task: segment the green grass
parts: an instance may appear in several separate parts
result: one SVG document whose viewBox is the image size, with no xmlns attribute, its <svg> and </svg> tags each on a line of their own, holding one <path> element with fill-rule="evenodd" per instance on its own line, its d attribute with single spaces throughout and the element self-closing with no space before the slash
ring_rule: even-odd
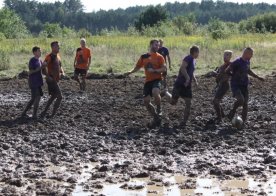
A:
<svg viewBox="0 0 276 196">
<path fill-rule="evenodd" d="M 165 44 L 170 50 L 172 62 L 174 68 L 172 74 L 176 74 L 180 63 L 183 57 L 188 54 L 190 46 L 194 44 L 199 45 L 201 49 L 200 56 L 197 62 L 197 69 L 196 74 L 203 74 L 221 64 L 224 50 L 229 49 L 234 50 L 234 55 L 233 59 L 241 55 L 242 49 L 247 46 L 251 46 L 255 49 L 254 56 L 252 60 L 252 67 L 257 73 L 266 74 L 276 70 L 276 34 L 247 34 L 245 35 L 234 35 L 224 40 L 214 40 L 207 36 L 182 36 L 164 37 Z M 148 45 L 150 38 L 146 37 L 103 36 L 94 36 L 87 39 L 88 46 L 93 49 L 92 66 L 90 72 L 99 73 L 105 73 L 111 68 L 116 73 L 124 73 L 134 66 L 140 55 L 148 51 Z M 23 70 L 27 70 L 27 65 L 29 60 L 32 55 L 31 50 L 33 46 L 37 45 L 41 47 L 43 51 L 43 58 L 46 53 L 50 52 L 50 41 L 57 40 L 61 42 L 61 55 L 65 72 L 69 73 L 73 73 L 73 62 L 76 48 L 79 47 L 79 39 L 75 38 L 71 39 L 63 38 L 52 39 L 40 38 L 34 38 L 30 39 L 24 39 L 4 40 L 0 41 L 0 70 L 0 76 L 14 76 Z M 9 66 L 2 64 L 1 59 L 4 59 L 8 56 L 9 60 Z M 5 58 L 1 57 L 4 52 Z"/>
</svg>

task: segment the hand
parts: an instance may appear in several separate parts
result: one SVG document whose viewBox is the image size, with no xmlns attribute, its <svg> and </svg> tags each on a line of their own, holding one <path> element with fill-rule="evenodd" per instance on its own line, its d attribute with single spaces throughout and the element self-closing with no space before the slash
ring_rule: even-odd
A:
<svg viewBox="0 0 276 196">
<path fill-rule="evenodd" d="M 154 73 L 156 71 L 152 68 L 148 68 L 147 71 L 151 73 Z"/>
<path fill-rule="evenodd" d="M 128 76 L 133 72 L 129 71 L 123 74 L 126 78 Z"/>
<path fill-rule="evenodd" d="M 53 81 L 53 78 L 51 76 L 47 76 L 46 79 L 46 81 L 51 82 Z"/>
<path fill-rule="evenodd" d="M 198 87 L 198 81 L 196 80 L 195 82 L 195 86 Z"/>
<path fill-rule="evenodd" d="M 190 80 L 186 80 L 185 84 L 183 85 L 186 87 L 188 87 L 190 82 Z"/>
<path fill-rule="evenodd" d="M 264 82 L 265 80 L 266 79 L 262 77 L 258 77 L 259 80 Z"/>
</svg>

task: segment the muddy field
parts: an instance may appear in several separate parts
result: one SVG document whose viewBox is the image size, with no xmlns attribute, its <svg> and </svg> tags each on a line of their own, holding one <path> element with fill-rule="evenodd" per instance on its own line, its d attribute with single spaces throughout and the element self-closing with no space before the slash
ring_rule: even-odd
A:
<svg viewBox="0 0 276 196">
<path fill-rule="evenodd" d="M 64 99 L 57 116 L 53 119 L 47 118 L 35 122 L 30 119 L 20 119 L 19 117 L 30 95 L 26 79 L 14 79 L 0 82 L 0 195 L 112 195 L 178 195 L 201 194 L 218 195 L 222 194 L 267 195 L 275 195 L 276 171 L 276 77 L 267 77 L 265 84 L 253 79 L 250 87 L 249 120 L 244 130 L 237 130 L 225 119 L 224 123 L 218 125 L 214 123 L 214 111 L 211 104 L 214 80 L 201 77 L 199 81 L 200 86 L 194 89 L 193 111 L 190 120 L 186 128 L 179 126 L 183 113 L 184 106 L 181 100 L 177 106 L 171 106 L 163 99 L 163 118 L 162 127 L 155 129 L 149 129 L 145 126 L 151 119 L 143 105 L 142 98 L 143 78 L 117 79 L 96 79 L 88 81 L 88 89 L 86 93 L 79 93 L 77 84 L 72 80 L 63 80 L 61 83 Z M 224 108 L 228 112 L 233 102 L 230 92 L 223 101 Z M 46 86 L 41 107 L 44 107 L 47 96 Z M 251 189 L 248 185 L 250 180 L 255 183 L 256 187 Z M 199 179 L 207 179 L 207 184 L 202 183 Z M 231 187 L 231 182 L 237 184 L 236 188 Z M 218 183 L 219 189 L 211 189 Z M 170 84 L 175 80 L 171 77 Z M 177 193 L 172 191 L 177 189 Z"/>
</svg>

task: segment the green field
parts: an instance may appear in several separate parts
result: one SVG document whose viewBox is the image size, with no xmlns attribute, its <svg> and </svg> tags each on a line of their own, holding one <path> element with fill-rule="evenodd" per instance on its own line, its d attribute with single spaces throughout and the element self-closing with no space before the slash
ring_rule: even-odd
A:
<svg viewBox="0 0 276 196">
<path fill-rule="evenodd" d="M 243 35 L 234 35 L 224 40 L 214 40 L 208 36 L 182 36 L 164 37 L 165 44 L 170 50 L 173 65 L 174 69 L 172 74 L 176 74 L 180 63 L 184 55 L 188 54 L 189 47 L 194 44 L 200 46 L 201 50 L 200 58 L 198 60 L 196 74 L 202 74 L 214 68 L 222 63 L 222 57 L 224 49 L 230 49 L 234 51 L 234 58 L 238 57 L 241 53 L 242 49 L 247 46 L 253 47 L 255 50 L 254 58 L 252 60 L 252 67 L 256 72 L 264 75 L 276 70 L 276 34 L 247 34 Z M 148 47 L 149 37 L 136 37 L 132 36 L 128 37 L 120 36 L 94 36 L 87 39 L 88 46 L 93 49 L 92 66 L 90 72 L 99 73 L 105 73 L 110 72 L 111 68 L 114 73 L 122 73 L 132 68 L 135 64 L 141 54 L 148 51 Z M 23 70 L 27 70 L 27 66 L 29 59 L 32 55 L 31 48 L 36 45 L 40 46 L 43 51 L 43 58 L 50 50 L 50 41 L 57 40 L 61 42 L 61 54 L 64 68 L 66 73 L 73 73 L 73 62 L 76 48 L 79 47 L 79 38 L 74 38 L 70 39 L 66 38 L 47 39 L 45 38 L 33 38 L 31 39 L 13 39 L 15 40 L 5 39 L 0 41 L 0 76 L 6 76 L 10 77 L 14 76 Z"/>
</svg>

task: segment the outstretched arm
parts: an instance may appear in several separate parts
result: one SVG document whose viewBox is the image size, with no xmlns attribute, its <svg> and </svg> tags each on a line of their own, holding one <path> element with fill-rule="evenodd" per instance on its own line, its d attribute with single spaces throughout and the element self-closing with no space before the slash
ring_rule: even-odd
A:
<svg viewBox="0 0 276 196">
<path fill-rule="evenodd" d="M 140 70 L 140 67 L 136 66 L 130 71 L 129 71 L 126 73 L 124 74 L 127 76 L 136 72 Z"/>
<path fill-rule="evenodd" d="M 259 76 L 250 69 L 249 69 L 248 73 L 249 75 L 262 81 L 266 80 L 264 78 Z"/>
</svg>

